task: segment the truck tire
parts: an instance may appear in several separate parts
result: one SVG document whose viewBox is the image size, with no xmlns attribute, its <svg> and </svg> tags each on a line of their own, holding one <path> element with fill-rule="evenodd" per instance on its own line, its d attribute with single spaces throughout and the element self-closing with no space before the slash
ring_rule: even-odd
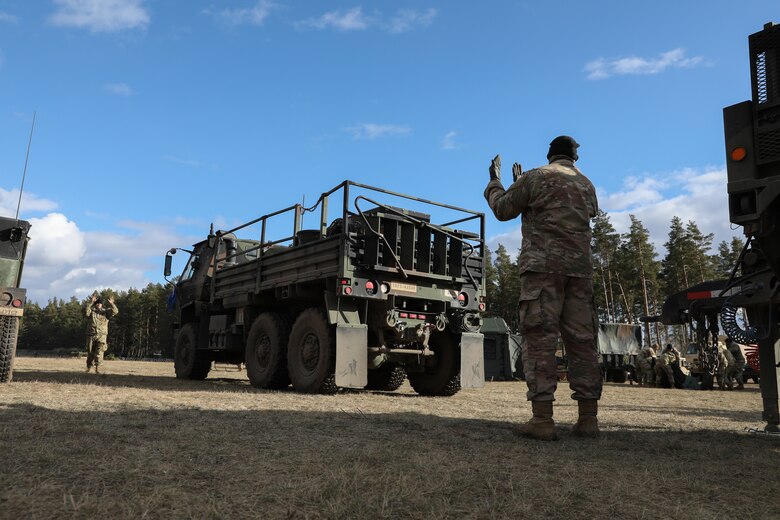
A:
<svg viewBox="0 0 780 520">
<path fill-rule="evenodd" d="M 379 368 L 368 371 L 368 382 L 366 389 L 370 390 L 389 391 L 395 391 L 402 385 L 406 378 L 406 372 L 402 366 L 391 362 L 385 362 Z"/>
<path fill-rule="evenodd" d="M 278 389 L 285 388 L 290 384 L 290 380 L 287 369 L 287 346 L 290 330 L 289 323 L 276 313 L 262 313 L 254 320 L 249 333 L 246 346 L 245 359 L 247 374 L 252 385 L 259 388 L 271 388 Z"/>
<path fill-rule="evenodd" d="M 418 394 L 426 396 L 452 396 L 460 390 L 460 368 L 459 349 L 453 341 L 453 336 L 445 332 L 438 332 L 431 335 L 429 343 L 431 350 L 435 351 L 437 363 L 432 366 L 427 366 L 423 372 L 410 372 L 408 376 L 411 386 Z"/>
<path fill-rule="evenodd" d="M 335 337 L 334 328 L 328 324 L 327 318 L 322 310 L 318 308 L 310 308 L 303 311 L 295 321 L 290 334 L 287 355 L 288 372 L 293 386 L 297 391 L 307 393 L 323 393 L 328 394 L 335 393 L 338 388 L 335 383 Z"/>
<path fill-rule="evenodd" d="M 0 318 L 0 383 L 11 382 L 13 373 L 13 364 L 16 352 L 19 318 L 16 316 L 4 316 Z"/>
<path fill-rule="evenodd" d="M 195 324 L 185 324 L 179 332 L 175 346 L 174 365 L 176 377 L 180 379 L 201 380 L 205 379 L 210 371 L 212 359 L 210 353 L 197 348 L 197 336 Z"/>
</svg>

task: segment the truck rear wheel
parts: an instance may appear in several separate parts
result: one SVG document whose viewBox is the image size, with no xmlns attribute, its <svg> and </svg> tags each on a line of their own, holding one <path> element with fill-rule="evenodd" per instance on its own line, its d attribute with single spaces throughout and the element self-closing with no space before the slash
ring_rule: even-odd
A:
<svg viewBox="0 0 780 520">
<path fill-rule="evenodd" d="M 435 352 L 436 365 L 427 366 L 423 372 L 410 372 L 408 376 L 411 386 L 418 394 L 426 396 L 452 396 L 460 390 L 460 371 L 459 348 L 454 344 L 453 336 L 445 332 L 437 332 L 432 335 L 429 342 L 430 348 Z"/>
<path fill-rule="evenodd" d="M 385 362 L 379 368 L 368 371 L 368 382 L 366 389 L 370 390 L 391 391 L 397 390 L 403 383 L 406 378 L 406 372 L 402 366 L 391 362 Z"/>
<path fill-rule="evenodd" d="M 288 344 L 287 359 L 289 375 L 293 386 L 297 391 L 308 393 L 334 393 L 338 390 L 335 381 L 335 336 L 333 327 L 329 325 L 326 317 L 320 308 L 310 308 L 303 311 L 296 320 L 292 328 Z"/>
<path fill-rule="evenodd" d="M 16 351 L 19 318 L 16 316 L 4 316 L 0 318 L 0 383 L 10 382 L 12 378 L 13 363 Z"/>
<path fill-rule="evenodd" d="M 275 313 L 264 313 L 257 316 L 252 325 L 248 336 L 245 355 L 247 374 L 252 385 L 259 388 L 285 388 L 289 385 L 290 381 L 287 369 L 287 345 L 290 332 L 290 328 L 286 320 Z"/>
<path fill-rule="evenodd" d="M 174 363 L 176 377 L 180 379 L 201 380 L 205 379 L 210 371 L 212 359 L 210 353 L 197 348 L 197 334 L 195 324 L 186 324 L 179 332 L 176 342 L 175 348 Z"/>
</svg>

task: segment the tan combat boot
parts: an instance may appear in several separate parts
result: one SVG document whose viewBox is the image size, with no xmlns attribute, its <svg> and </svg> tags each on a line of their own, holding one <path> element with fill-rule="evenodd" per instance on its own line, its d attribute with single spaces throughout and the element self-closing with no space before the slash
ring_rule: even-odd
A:
<svg viewBox="0 0 780 520">
<path fill-rule="evenodd" d="M 599 437 L 600 433 L 597 417 L 598 407 L 598 400 L 593 399 L 589 400 L 578 400 L 578 406 L 579 416 L 578 420 L 572 429 L 572 435 L 580 437 L 595 438 Z"/>
<path fill-rule="evenodd" d="M 99 366 L 97 365 L 95 365 L 95 374 L 99 374 L 100 373 L 99 368 Z"/>
<path fill-rule="evenodd" d="M 524 437 L 532 438 L 537 440 L 550 441 L 558 440 L 554 422 L 552 418 L 553 414 L 553 401 L 532 401 L 532 406 L 533 416 L 529 421 L 518 428 L 518 434 Z"/>
</svg>

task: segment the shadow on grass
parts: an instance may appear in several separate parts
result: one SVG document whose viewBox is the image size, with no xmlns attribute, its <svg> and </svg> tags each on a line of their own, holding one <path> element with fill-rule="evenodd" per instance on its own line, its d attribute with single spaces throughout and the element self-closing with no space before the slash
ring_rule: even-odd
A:
<svg viewBox="0 0 780 520">
<path fill-rule="evenodd" d="M 514 424 L 491 420 L 454 418 L 412 412 L 373 413 L 273 410 L 220 411 L 189 407 L 175 410 L 63 411 L 26 404 L 0 406 L 1 448 L 5 460 L 0 475 L 0 503 L 8 518 L 33 516 L 124 517 L 152 517 L 227 518 L 415 518 L 602 517 L 639 518 L 643 506 L 655 517 L 769 518 L 776 501 L 776 469 L 780 459 L 777 443 L 760 437 L 704 429 L 693 432 L 642 430 L 607 432 L 598 440 L 574 439 L 564 429 L 560 443 L 545 443 L 520 439 L 513 434 Z M 680 510 L 678 501 L 658 501 L 645 490 L 652 483 L 697 497 L 693 509 Z M 729 475 L 728 493 L 723 493 L 724 475 Z M 631 504 L 637 515 L 626 514 L 625 504 Z"/>
</svg>

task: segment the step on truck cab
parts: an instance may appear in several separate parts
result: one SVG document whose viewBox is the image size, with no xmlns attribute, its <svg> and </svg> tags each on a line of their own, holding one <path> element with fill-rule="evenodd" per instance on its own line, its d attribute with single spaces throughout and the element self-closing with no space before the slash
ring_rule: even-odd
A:
<svg viewBox="0 0 780 520">
<path fill-rule="evenodd" d="M 482 313 L 485 309 L 484 214 L 352 182 L 346 180 L 320 197 L 310 209 L 298 203 L 225 231 L 211 231 L 206 239 L 187 249 L 171 249 L 165 257 L 165 276 L 171 275 L 172 255 L 182 250 L 190 255 L 182 273 L 174 285 L 175 369 L 177 378 L 204 380 L 214 362 L 245 363 L 251 385 L 262 388 L 283 388 L 291 384 L 298 392 L 333 393 L 340 387 L 395 391 L 407 376 L 413 389 L 421 395 L 450 396 L 463 387 L 481 387 L 484 383 Z M 303 217 L 310 213 L 319 217 L 314 229 L 302 229 Z M 448 218 L 442 224 L 434 223 L 433 213 Z M 328 214 L 336 200 L 337 214 Z M 414 205 L 415 210 L 398 207 Z"/>
</svg>

